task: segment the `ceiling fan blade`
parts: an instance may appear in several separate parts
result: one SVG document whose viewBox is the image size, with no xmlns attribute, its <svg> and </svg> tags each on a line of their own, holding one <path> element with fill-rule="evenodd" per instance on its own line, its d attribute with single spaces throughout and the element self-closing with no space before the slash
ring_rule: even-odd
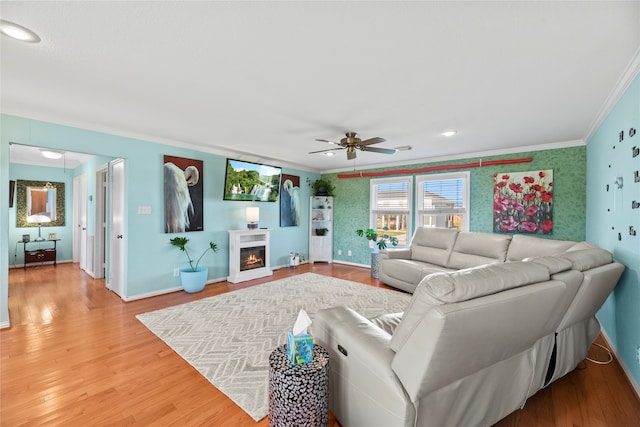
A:
<svg viewBox="0 0 640 427">
<path fill-rule="evenodd" d="M 396 153 L 396 149 L 381 148 L 371 147 L 365 147 L 361 147 L 361 151 L 366 151 L 379 153 L 388 154 L 392 154 Z"/>
<path fill-rule="evenodd" d="M 342 145 L 342 144 L 335 142 L 324 139 L 316 139 L 316 141 L 329 143 L 331 144 L 338 145 Z"/>
<path fill-rule="evenodd" d="M 346 148 L 342 147 L 340 148 L 335 148 L 322 150 L 309 152 L 308 154 L 322 153 L 324 152 L 340 150 L 344 150 Z"/>
<path fill-rule="evenodd" d="M 383 138 L 379 137 L 373 137 L 375 138 L 370 138 L 366 140 L 361 141 L 358 145 L 368 145 L 380 143 L 387 141 Z"/>
</svg>

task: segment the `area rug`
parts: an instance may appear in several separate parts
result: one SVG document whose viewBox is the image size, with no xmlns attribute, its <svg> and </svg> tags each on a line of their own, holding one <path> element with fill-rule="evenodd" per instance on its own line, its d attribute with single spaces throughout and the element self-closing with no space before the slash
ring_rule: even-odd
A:
<svg viewBox="0 0 640 427">
<path fill-rule="evenodd" d="M 141 322 L 253 418 L 257 422 L 268 414 L 268 359 L 271 352 L 280 345 L 286 343 L 286 334 L 292 327 L 301 308 L 313 319 L 318 310 L 338 305 L 348 306 L 368 318 L 387 313 L 404 311 L 411 295 L 311 273 L 298 275 L 143 314 L 136 316 Z"/>
</svg>

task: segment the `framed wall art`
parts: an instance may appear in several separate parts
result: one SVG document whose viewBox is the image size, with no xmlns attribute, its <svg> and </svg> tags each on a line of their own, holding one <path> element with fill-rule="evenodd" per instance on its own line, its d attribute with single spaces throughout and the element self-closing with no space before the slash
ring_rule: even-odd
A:
<svg viewBox="0 0 640 427">
<path fill-rule="evenodd" d="M 196 231 L 203 231 L 203 161 L 164 155 L 164 193 L 165 215 L 165 233 L 174 233 Z"/>
<path fill-rule="evenodd" d="M 494 175 L 493 224 L 494 232 L 550 235 L 553 231 L 553 170 L 541 170 L 539 171 L 498 173 Z"/>
</svg>

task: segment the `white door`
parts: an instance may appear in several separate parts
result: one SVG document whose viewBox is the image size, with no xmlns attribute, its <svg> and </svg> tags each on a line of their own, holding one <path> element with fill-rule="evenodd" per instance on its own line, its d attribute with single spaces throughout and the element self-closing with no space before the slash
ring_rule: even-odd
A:
<svg viewBox="0 0 640 427">
<path fill-rule="evenodd" d="M 87 182 L 86 175 L 82 175 L 74 178 L 73 183 L 74 225 L 73 240 L 73 261 L 79 263 L 79 267 L 86 272 L 87 268 Z"/>
<path fill-rule="evenodd" d="M 109 163 L 110 177 L 109 193 L 110 197 L 110 219 L 109 242 L 110 246 L 109 269 L 109 280 L 106 286 L 120 296 L 124 298 L 126 290 L 124 264 L 125 250 L 124 237 L 125 205 L 125 163 L 124 159 L 116 159 Z"/>
<path fill-rule="evenodd" d="M 94 254 L 93 258 L 94 262 L 93 269 L 95 279 L 100 279 L 105 277 L 107 234 L 107 218 L 108 214 L 107 209 L 107 164 L 96 170 L 96 174 L 95 181 L 96 185 L 95 194 L 95 223 L 94 237 Z"/>
</svg>

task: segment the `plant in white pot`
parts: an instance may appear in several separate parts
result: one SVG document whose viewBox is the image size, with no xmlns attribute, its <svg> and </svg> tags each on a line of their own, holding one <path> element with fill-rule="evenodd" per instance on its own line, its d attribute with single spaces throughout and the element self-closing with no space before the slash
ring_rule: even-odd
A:
<svg viewBox="0 0 640 427">
<path fill-rule="evenodd" d="M 371 277 L 375 278 L 379 278 L 379 250 L 387 249 L 387 241 L 393 246 L 398 246 L 398 241 L 397 237 L 386 234 L 379 236 L 376 230 L 372 229 L 359 229 L 355 231 L 359 237 L 365 237 L 369 240 L 375 243 L 371 256 Z"/>
<path fill-rule="evenodd" d="M 218 249 L 216 243 L 210 240 L 209 245 L 196 261 L 194 262 L 186 248 L 189 239 L 185 237 L 176 237 L 171 239 L 170 240 L 170 244 L 178 248 L 186 254 L 189 266 L 180 270 L 181 281 L 183 288 L 186 292 L 191 293 L 202 291 L 204 289 L 208 275 L 208 267 L 199 267 L 199 263 L 208 251 L 217 252 Z"/>
</svg>

